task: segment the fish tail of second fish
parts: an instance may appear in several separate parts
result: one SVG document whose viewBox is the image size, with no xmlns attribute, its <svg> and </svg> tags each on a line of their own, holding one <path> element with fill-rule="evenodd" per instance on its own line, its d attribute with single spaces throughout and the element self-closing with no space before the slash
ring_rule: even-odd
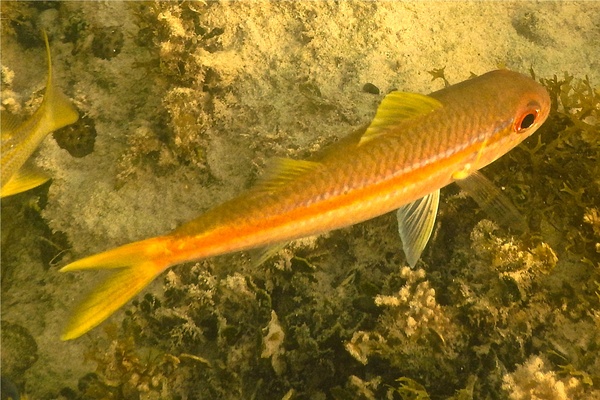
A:
<svg viewBox="0 0 600 400">
<path fill-rule="evenodd" d="M 48 94 L 48 90 L 44 99 L 44 103 L 48 103 L 42 105 L 44 113 L 48 126 L 48 131 L 51 132 L 74 123 L 78 120 L 78 114 L 74 107 L 71 104 L 68 98 L 61 92 L 52 88 Z"/>
<path fill-rule="evenodd" d="M 53 72 L 50 48 L 46 32 L 42 31 L 46 47 L 48 70 L 47 82 L 44 97 L 41 105 L 30 119 L 21 124 L 15 117 L 2 112 L 2 149 L 5 150 L 5 140 L 13 135 L 24 138 L 8 153 L 3 153 L 2 172 L 4 177 L 0 193 L 0 197 L 5 197 L 29 190 L 46 182 L 50 177 L 42 171 L 23 164 L 33 151 L 49 133 L 66 126 L 72 124 L 78 120 L 78 113 L 69 100 L 53 83 Z M 8 164 L 17 165 L 12 172 L 5 169 Z M 22 159 L 21 163 L 17 159 Z"/>
<path fill-rule="evenodd" d="M 40 107 L 44 114 L 49 132 L 56 130 L 68 125 L 72 124 L 78 120 L 79 116 L 76 110 L 73 106 L 68 98 L 57 88 L 53 84 L 53 74 L 50 48 L 46 32 L 42 31 L 43 37 L 45 42 L 46 48 L 48 68 L 46 89 L 43 101 Z"/>
<path fill-rule="evenodd" d="M 167 268 L 174 264 L 168 248 L 169 239 L 165 237 L 156 237 L 123 246 L 79 260 L 65 266 L 59 271 L 64 272 L 94 269 L 113 269 L 112 274 L 101 284 L 80 304 L 71 317 L 69 322 L 61 337 L 62 340 L 69 340 L 77 338 L 101 323 L 138 293 Z"/>
</svg>

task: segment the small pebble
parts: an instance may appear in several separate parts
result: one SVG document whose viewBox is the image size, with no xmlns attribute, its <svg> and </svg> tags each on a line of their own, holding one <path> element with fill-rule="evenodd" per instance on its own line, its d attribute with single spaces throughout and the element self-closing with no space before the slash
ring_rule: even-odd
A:
<svg viewBox="0 0 600 400">
<path fill-rule="evenodd" d="M 367 83 L 363 86 L 362 90 L 367 93 L 375 94 L 376 95 L 380 94 L 380 89 L 371 83 Z"/>
</svg>

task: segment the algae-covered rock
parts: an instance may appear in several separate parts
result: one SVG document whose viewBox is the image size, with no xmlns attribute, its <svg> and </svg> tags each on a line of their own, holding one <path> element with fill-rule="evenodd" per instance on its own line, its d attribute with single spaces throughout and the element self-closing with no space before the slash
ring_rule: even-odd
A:
<svg viewBox="0 0 600 400">
<path fill-rule="evenodd" d="M 1 347 L 1 363 L 2 375 L 10 378 L 14 381 L 19 384 L 24 381 L 24 374 L 28 369 L 32 367 L 39 357 L 37 343 L 30 333 L 22 326 L 3 320 L 0 327 Z"/>
</svg>

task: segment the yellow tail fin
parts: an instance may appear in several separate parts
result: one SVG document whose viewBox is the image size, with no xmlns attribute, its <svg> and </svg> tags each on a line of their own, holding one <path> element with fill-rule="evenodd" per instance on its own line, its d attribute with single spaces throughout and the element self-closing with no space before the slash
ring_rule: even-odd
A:
<svg viewBox="0 0 600 400">
<path fill-rule="evenodd" d="M 44 114 L 47 120 L 47 131 L 51 132 L 76 122 L 79 117 L 77 112 L 67 97 L 57 88 L 53 85 L 53 73 L 50 49 L 47 35 L 45 31 L 42 31 L 46 47 L 48 70 L 47 84 L 43 102 L 40 108 Z"/>
<path fill-rule="evenodd" d="M 118 269 L 109 278 L 93 291 L 76 309 L 61 337 L 62 340 L 69 340 L 77 338 L 101 323 L 137 294 L 169 266 L 173 264 L 167 256 L 169 253 L 166 247 L 166 239 L 159 237 L 130 244 L 79 260 L 62 268 L 61 272 L 90 269 Z"/>
<path fill-rule="evenodd" d="M 21 193 L 36 187 L 48 181 L 50 178 L 44 171 L 32 165 L 26 164 L 18 170 L 5 185 L 0 188 L 0 198 L 2 198 Z"/>
</svg>

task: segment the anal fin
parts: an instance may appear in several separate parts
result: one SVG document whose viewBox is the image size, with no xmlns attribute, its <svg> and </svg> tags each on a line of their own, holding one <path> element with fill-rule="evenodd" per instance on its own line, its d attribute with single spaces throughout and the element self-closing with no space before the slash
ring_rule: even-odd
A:
<svg viewBox="0 0 600 400">
<path fill-rule="evenodd" d="M 286 246 L 289 242 L 279 242 L 259 249 L 255 249 L 250 251 L 251 261 L 251 265 L 256 268 L 262 265 L 268 260 L 274 256 Z"/>
</svg>

